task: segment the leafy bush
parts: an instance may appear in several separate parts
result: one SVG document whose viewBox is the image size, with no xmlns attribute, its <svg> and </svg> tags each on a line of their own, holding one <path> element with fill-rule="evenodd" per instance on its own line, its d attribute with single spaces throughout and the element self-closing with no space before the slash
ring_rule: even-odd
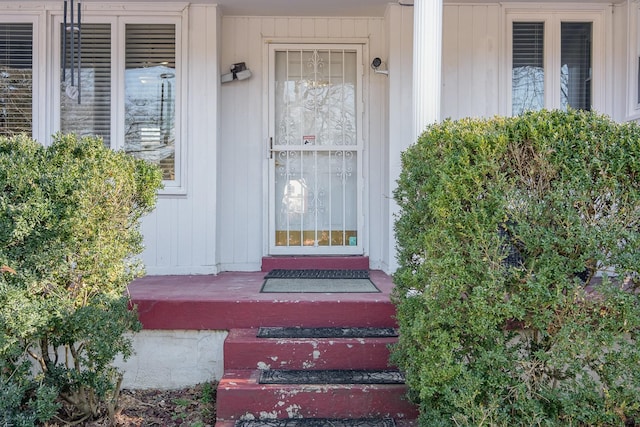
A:
<svg viewBox="0 0 640 427">
<path fill-rule="evenodd" d="M 141 217 L 153 209 L 162 176 L 157 168 L 123 153 L 105 149 L 100 139 L 57 135 L 52 145 L 45 147 L 26 137 L 0 138 L 0 328 L 0 425 L 31 425 L 37 421 L 43 422 L 56 415 L 75 421 L 96 416 L 105 410 L 113 410 L 119 389 L 119 373 L 110 365 L 117 354 L 130 355 L 132 342 L 123 333 L 139 328 L 136 311 L 129 310 L 125 289 L 130 281 L 142 273 L 142 266 L 134 257 L 142 251 L 142 238 L 139 228 Z"/>
<path fill-rule="evenodd" d="M 392 359 L 405 371 L 411 392 L 420 405 L 422 426 L 468 425 L 473 426 L 608 426 L 640 423 L 640 302 L 638 269 L 640 265 L 640 127 L 634 124 L 617 124 L 604 117 L 590 112 L 541 111 L 513 118 L 449 121 L 430 127 L 402 156 L 403 168 L 394 197 L 401 208 L 396 220 L 399 268 L 394 276 L 400 338 Z"/>
</svg>

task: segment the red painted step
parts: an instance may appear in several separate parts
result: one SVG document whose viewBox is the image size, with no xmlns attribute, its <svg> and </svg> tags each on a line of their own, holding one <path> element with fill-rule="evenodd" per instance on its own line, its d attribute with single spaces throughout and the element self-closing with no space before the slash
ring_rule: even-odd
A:
<svg viewBox="0 0 640 427">
<path fill-rule="evenodd" d="M 397 342 L 397 338 L 256 338 L 257 329 L 235 329 L 230 331 L 224 346 L 225 369 L 358 369 L 382 370 L 389 368 L 389 345 Z"/>
<path fill-rule="evenodd" d="M 369 257 L 363 256 L 270 256 L 262 258 L 262 271 L 267 272 L 276 269 L 320 269 L 327 270 L 331 269 L 350 270 L 369 270 Z"/>
<path fill-rule="evenodd" d="M 261 326 L 350 327 L 395 327 L 395 307 L 390 300 L 390 294 L 393 288 L 391 277 L 380 271 L 370 271 L 370 279 L 381 292 L 377 293 L 260 293 L 265 274 L 261 272 L 241 273 L 224 273 L 214 276 L 148 276 L 137 280 L 129 286 L 132 302 L 138 309 L 139 317 L 145 329 L 168 330 L 228 330 L 236 328 L 256 328 Z"/>
<path fill-rule="evenodd" d="M 258 384 L 260 370 L 226 370 L 224 375 L 218 386 L 217 399 L 217 419 L 230 421 L 245 418 L 259 419 L 274 418 L 282 419 L 291 418 L 371 418 L 417 419 L 417 408 L 405 399 L 406 386 L 395 384 L 389 385 L 365 384 Z"/>
</svg>

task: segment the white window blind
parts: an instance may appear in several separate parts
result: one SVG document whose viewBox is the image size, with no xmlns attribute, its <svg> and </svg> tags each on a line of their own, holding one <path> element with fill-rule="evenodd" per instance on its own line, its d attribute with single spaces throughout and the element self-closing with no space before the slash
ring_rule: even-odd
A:
<svg viewBox="0 0 640 427">
<path fill-rule="evenodd" d="M 111 26 L 107 24 L 83 24 L 81 28 L 81 46 L 77 32 L 74 36 L 74 54 L 72 58 L 70 46 L 70 29 L 67 30 L 67 42 L 66 57 L 62 62 L 63 66 L 63 79 L 60 86 L 61 129 L 62 133 L 74 133 L 80 136 L 95 135 L 102 137 L 106 146 L 110 148 L 111 142 L 110 130 L 111 126 Z M 63 45 L 60 52 L 64 52 Z"/>
<path fill-rule="evenodd" d="M 144 158 L 161 166 L 164 180 L 174 180 L 176 173 L 175 145 L 176 141 L 176 69 L 176 28 L 174 24 L 126 24 L 125 81 L 125 150 L 138 157 Z"/>
<path fill-rule="evenodd" d="M 518 115 L 528 110 L 538 110 L 544 108 L 545 81 L 544 58 L 544 22 L 513 22 L 512 35 L 513 39 L 512 66 L 512 115 Z"/>
<path fill-rule="evenodd" d="M 8 136 L 19 133 L 24 133 L 32 137 L 33 99 L 33 27 L 31 23 L 0 23 L 0 135 Z"/>
<path fill-rule="evenodd" d="M 592 22 L 561 22 L 561 106 L 564 111 L 569 107 L 575 109 L 590 110 L 592 103 L 591 95 L 592 91 L 592 81 L 591 77 L 592 69 Z"/>
</svg>

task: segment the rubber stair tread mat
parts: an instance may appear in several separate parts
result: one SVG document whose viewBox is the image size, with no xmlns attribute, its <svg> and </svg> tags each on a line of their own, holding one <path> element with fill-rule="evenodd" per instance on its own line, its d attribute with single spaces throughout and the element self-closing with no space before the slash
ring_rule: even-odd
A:
<svg viewBox="0 0 640 427">
<path fill-rule="evenodd" d="M 389 337 L 391 338 L 398 337 L 398 332 L 396 328 L 356 327 L 318 327 L 314 328 L 298 327 L 260 327 L 256 336 L 258 338 L 385 338 Z"/>
<path fill-rule="evenodd" d="M 240 420 L 235 422 L 235 427 L 395 427 L 394 419 L 319 419 L 301 418 L 303 419 L 289 419 L 249 420 Z"/>
<path fill-rule="evenodd" d="M 383 370 L 275 370 L 264 370 L 260 372 L 259 384 L 405 384 L 405 377 L 399 371 Z"/>
<path fill-rule="evenodd" d="M 285 278 L 308 279 L 369 279 L 369 270 L 337 270 L 315 269 L 275 269 L 268 272 L 264 277 L 265 279 L 274 278 Z"/>
<path fill-rule="evenodd" d="M 380 293 L 380 291 L 369 278 L 337 278 L 331 279 L 306 277 L 304 278 L 266 278 L 260 291 L 262 293 Z"/>
</svg>

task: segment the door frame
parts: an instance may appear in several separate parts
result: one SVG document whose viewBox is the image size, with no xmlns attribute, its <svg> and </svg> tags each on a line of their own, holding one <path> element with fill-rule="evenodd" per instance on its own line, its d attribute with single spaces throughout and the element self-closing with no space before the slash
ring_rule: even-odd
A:
<svg viewBox="0 0 640 427">
<path fill-rule="evenodd" d="M 263 155 L 263 213 L 264 234 L 263 243 L 263 252 L 265 256 L 275 255 L 302 256 L 325 255 L 334 256 L 365 255 L 367 251 L 368 238 L 366 234 L 368 217 L 365 207 L 368 199 L 367 195 L 368 155 L 365 145 L 367 112 L 364 107 L 365 92 L 368 84 L 364 70 L 364 59 L 368 53 L 367 40 L 363 39 L 343 41 L 329 40 L 314 40 L 306 42 L 300 42 L 296 40 L 276 40 L 270 39 L 264 41 L 263 58 L 263 86 L 266 90 L 263 100 Z M 353 246 L 275 246 L 275 213 L 274 204 L 270 202 L 274 196 L 275 185 L 274 181 L 275 173 L 274 163 L 271 159 L 271 139 L 274 134 L 275 117 L 274 94 L 275 52 L 279 50 L 308 50 L 317 49 L 353 49 L 356 53 L 356 76 L 358 84 L 356 90 L 356 129 L 357 144 L 352 147 L 358 153 L 357 198 L 357 244 Z"/>
</svg>

